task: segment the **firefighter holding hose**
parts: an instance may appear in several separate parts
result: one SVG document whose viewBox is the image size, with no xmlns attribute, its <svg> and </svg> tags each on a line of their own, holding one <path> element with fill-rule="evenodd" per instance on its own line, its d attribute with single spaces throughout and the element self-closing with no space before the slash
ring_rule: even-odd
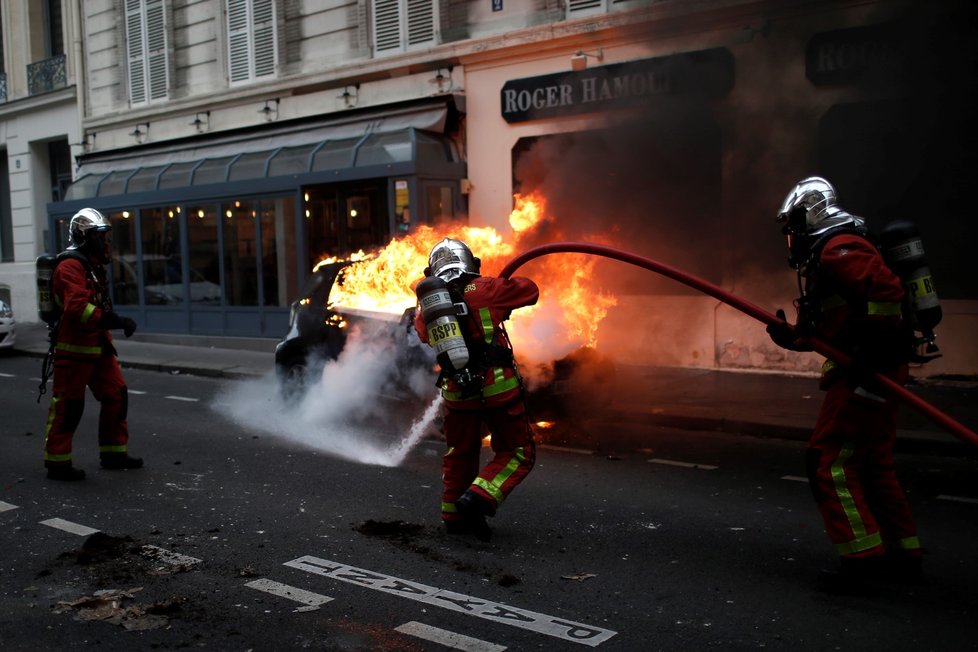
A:
<svg viewBox="0 0 978 652">
<path fill-rule="evenodd" d="M 848 354 L 853 362 L 845 368 L 830 360 L 823 366 L 820 386 L 825 394 L 806 452 L 806 472 L 828 536 L 841 558 L 837 569 L 819 573 L 819 581 L 828 592 L 859 593 L 872 590 L 878 581 L 917 581 L 921 575 L 922 550 L 910 508 L 895 472 L 893 449 L 895 440 L 897 401 L 883 392 L 874 379 L 876 371 L 902 385 L 906 381 L 913 337 L 901 319 L 904 291 L 900 278 L 887 266 L 863 220 L 837 206 L 835 189 L 823 178 L 813 177 L 802 180 L 789 192 L 776 216 L 789 247 L 789 263 L 798 273 L 801 296 L 796 302 L 798 313 L 794 330 L 783 321 L 770 324 L 767 330 L 773 341 L 783 348 L 799 351 L 811 350 L 803 336 L 811 335 Z M 784 321 L 783 309 L 777 315 Z"/>
<path fill-rule="evenodd" d="M 505 278 L 480 275 L 480 261 L 463 241 L 445 238 L 432 248 L 424 278 L 415 289 L 420 303 L 414 324 L 421 340 L 434 347 L 441 370 L 438 381 L 445 402 L 444 431 L 448 450 L 443 459 L 442 519 L 449 534 L 470 534 L 485 542 L 492 536 L 486 517 L 493 516 L 503 500 L 527 477 L 535 462 L 535 447 L 525 406 L 522 382 L 503 323 L 515 309 L 536 304 L 540 291 L 533 281 L 523 277 Z M 484 424 L 490 432 L 493 457 L 480 471 L 479 465 Z"/>
<path fill-rule="evenodd" d="M 109 330 L 120 329 L 128 337 L 136 330 L 135 322 L 114 312 L 108 293 L 105 265 L 111 261 L 109 233 L 112 226 L 101 212 L 85 207 L 72 217 L 69 224 L 69 247 L 56 258 L 50 283 L 53 302 L 57 306 L 52 333 L 54 369 L 52 398 L 46 428 L 44 461 L 49 479 L 73 481 L 85 479 L 85 472 L 72 464 L 72 439 L 83 413 L 86 387 L 90 388 L 100 404 L 98 435 L 101 467 L 108 469 L 135 469 L 143 466 L 142 459 L 128 456 L 127 449 L 129 436 L 127 422 L 128 394 Z"/>
</svg>

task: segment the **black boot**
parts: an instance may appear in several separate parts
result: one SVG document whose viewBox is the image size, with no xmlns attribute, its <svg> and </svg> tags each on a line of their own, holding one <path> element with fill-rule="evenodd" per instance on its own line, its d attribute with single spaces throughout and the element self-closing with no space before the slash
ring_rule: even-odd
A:
<svg viewBox="0 0 978 652">
<path fill-rule="evenodd" d="M 57 466 L 51 466 L 47 467 L 47 478 L 50 479 L 64 481 L 79 481 L 85 479 L 85 474 L 84 470 L 76 468 L 70 465 L 61 465 Z"/>
<path fill-rule="evenodd" d="M 818 580 L 820 589 L 828 593 L 843 595 L 872 595 L 881 593 L 880 581 L 883 575 L 882 556 L 861 558 L 847 557 L 841 557 L 839 566 L 837 570 L 823 570 L 818 573 Z"/>
<path fill-rule="evenodd" d="M 901 552 L 894 552 L 888 551 L 882 559 L 881 576 L 885 581 L 913 586 L 921 586 L 926 584 L 922 566 L 922 556 Z"/>
<path fill-rule="evenodd" d="M 100 458 L 101 468 L 111 470 L 138 469 L 143 467 L 143 462 L 142 458 L 131 457 L 126 453 L 112 452 L 110 453 L 101 453 Z"/>
<path fill-rule="evenodd" d="M 470 490 L 466 490 L 454 503 L 470 533 L 481 541 L 488 542 L 493 534 L 486 520 L 486 515 L 490 511 L 484 500 Z"/>
</svg>

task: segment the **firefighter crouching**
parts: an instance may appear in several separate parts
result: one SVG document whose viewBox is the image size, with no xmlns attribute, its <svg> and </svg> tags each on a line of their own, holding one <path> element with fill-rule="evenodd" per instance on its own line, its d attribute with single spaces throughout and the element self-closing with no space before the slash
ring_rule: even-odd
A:
<svg viewBox="0 0 978 652">
<path fill-rule="evenodd" d="M 86 386 L 100 403 L 98 434 L 101 467 L 108 469 L 135 469 L 143 466 L 142 459 L 129 456 L 127 450 L 129 436 L 127 423 L 128 393 L 108 330 L 122 328 L 127 338 L 137 329 L 134 320 L 113 313 L 107 287 L 105 266 L 111 259 L 109 232 L 112 226 L 99 211 L 85 207 L 71 218 L 69 226 L 69 248 L 58 256 L 51 280 L 52 298 L 60 316 L 52 333 L 54 367 L 52 396 L 46 428 L 44 459 L 48 478 L 59 480 L 82 480 L 86 473 L 72 464 L 72 439 L 83 413 Z"/>
<path fill-rule="evenodd" d="M 436 348 L 441 371 L 438 382 L 445 402 L 444 431 L 447 447 L 443 462 L 442 519 L 448 532 L 454 534 L 471 534 L 483 541 L 489 541 L 492 532 L 486 520 L 531 471 L 535 460 L 535 447 L 525 406 L 522 383 L 503 324 L 514 309 L 536 304 L 540 291 L 531 279 L 480 276 L 480 261 L 462 241 L 446 238 L 432 248 L 425 280 L 416 287 L 420 303 L 414 325 L 421 339 Z M 479 470 L 483 423 L 489 428 L 494 456 L 485 467 Z"/>
<path fill-rule="evenodd" d="M 840 558 L 839 569 L 819 573 L 819 581 L 827 591 L 850 593 L 872 590 L 876 581 L 913 581 L 920 580 L 922 552 L 910 507 L 895 473 L 893 453 L 897 404 L 878 387 L 873 374 L 878 371 L 899 383 L 905 383 L 914 340 L 900 316 L 904 293 L 901 281 L 886 264 L 863 221 L 837 207 L 835 191 L 825 179 L 814 177 L 801 181 L 788 194 L 776 218 L 788 240 L 790 266 L 798 270 L 800 292 L 795 334 L 783 322 L 767 327 L 773 342 L 790 350 L 810 350 L 797 337 L 808 333 L 849 354 L 853 362 L 847 369 L 827 360 L 819 383 L 825 394 L 806 453 L 806 468 L 810 485 L 827 533 Z"/>
</svg>

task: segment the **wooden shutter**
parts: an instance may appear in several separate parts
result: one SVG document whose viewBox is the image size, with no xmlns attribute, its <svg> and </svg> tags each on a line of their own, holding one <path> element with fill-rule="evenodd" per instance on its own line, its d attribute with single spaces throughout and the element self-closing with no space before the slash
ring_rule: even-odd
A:
<svg viewBox="0 0 978 652">
<path fill-rule="evenodd" d="M 249 81 L 259 77 L 274 75 L 276 71 L 277 57 L 276 26 L 274 0 L 227 0 L 229 77 L 232 84 Z"/>
<path fill-rule="evenodd" d="M 250 54 L 251 48 L 248 15 L 248 0 L 228 0 L 227 5 L 229 56 L 229 76 L 231 83 L 246 81 L 251 78 Z"/>
<path fill-rule="evenodd" d="M 275 14 L 272 0 L 254 0 L 253 9 L 254 57 L 254 77 L 260 77 L 274 75 L 277 58 Z"/>
<path fill-rule="evenodd" d="M 125 11 L 129 87 L 130 105 L 144 104 L 147 100 L 146 77 L 146 60 L 145 55 L 142 4 L 141 0 L 126 0 Z"/>
<path fill-rule="evenodd" d="M 149 97 L 150 101 L 167 98 L 168 90 L 168 71 L 166 29 L 164 8 L 162 0 L 151 1 L 146 2 L 146 36 L 147 48 Z"/>
<path fill-rule="evenodd" d="M 569 16 L 587 15 L 599 13 L 605 8 L 604 4 L 604 0 L 568 0 L 567 8 Z"/>
<path fill-rule="evenodd" d="M 165 11 L 163 0 L 125 0 L 125 16 L 128 68 L 129 96 L 131 105 L 141 105 L 155 100 L 166 99 L 168 94 L 168 62 Z"/>
<path fill-rule="evenodd" d="M 401 14 L 401 0 L 374 0 L 373 20 L 375 53 L 395 52 L 403 49 L 400 36 L 402 19 Z"/>
<path fill-rule="evenodd" d="M 409 47 L 420 44 L 435 42 L 435 13 L 434 0 L 407 0 L 407 46 Z"/>
</svg>

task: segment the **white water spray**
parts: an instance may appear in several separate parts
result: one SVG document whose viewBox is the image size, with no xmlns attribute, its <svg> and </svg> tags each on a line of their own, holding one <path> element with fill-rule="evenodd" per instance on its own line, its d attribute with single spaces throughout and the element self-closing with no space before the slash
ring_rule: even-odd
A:
<svg viewBox="0 0 978 652">
<path fill-rule="evenodd" d="M 257 430 L 298 445 L 357 462 L 390 467 L 399 465 L 430 430 L 441 402 L 438 396 L 408 428 L 410 420 L 434 393 L 431 365 L 404 365 L 404 343 L 390 337 L 391 326 L 384 323 L 376 329 L 352 330 L 340 358 L 323 364 L 321 375 L 309 384 L 301 397 L 291 400 L 283 399 L 277 378 L 271 376 L 229 384 L 215 400 L 213 409 L 240 426 L 253 431 Z"/>
<path fill-rule="evenodd" d="M 391 466 L 398 466 L 406 456 L 409 451 L 413 449 L 427 432 L 434 419 L 437 414 L 442 403 L 442 397 L 438 394 L 419 419 L 414 422 L 407 436 L 403 438 L 399 444 L 392 446 L 389 450 L 390 458 L 392 462 Z"/>
</svg>

